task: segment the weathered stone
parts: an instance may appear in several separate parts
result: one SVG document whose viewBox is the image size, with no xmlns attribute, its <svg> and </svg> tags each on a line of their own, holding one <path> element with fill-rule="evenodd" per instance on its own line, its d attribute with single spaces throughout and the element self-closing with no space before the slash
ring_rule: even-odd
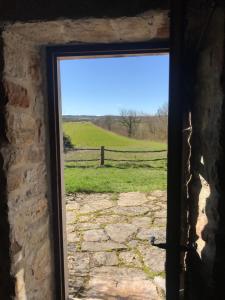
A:
<svg viewBox="0 0 225 300">
<path fill-rule="evenodd" d="M 80 240 L 77 234 L 75 233 L 77 232 L 73 232 L 71 233 L 67 233 L 67 241 L 70 243 L 74 242 L 78 242 Z"/>
<path fill-rule="evenodd" d="M 76 251 L 80 251 L 79 247 L 80 248 L 78 243 L 71 242 L 67 241 L 67 251 L 69 256 L 73 256 L 73 255 Z"/>
<path fill-rule="evenodd" d="M 124 206 L 122 207 L 131 206 L 135 206 L 142 205 L 147 202 L 149 201 L 149 200 L 144 193 L 136 192 L 130 192 L 126 193 L 121 193 L 119 196 L 119 200 L 117 202 L 119 206 Z"/>
<path fill-rule="evenodd" d="M 90 241 L 96 242 L 105 241 L 109 239 L 109 238 L 106 234 L 103 229 L 94 229 L 96 230 L 92 229 L 94 230 L 89 230 L 84 232 L 83 236 L 83 240 L 86 241 L 92 242 Z"/>
<path fill-rule="evenodd" d="M 88 291 L 83 295 L 87 298 L 106 299 L 129 299 L 136 300 L 140 299 L 145 300 L 158 300 L 158 294 L 155 286 L 151 280 L 147 279 L 145 273 L 137 269 L 128 268 L 106 267 L 101 267 L 99 268 L 95 268 L 91 273 L 91 277 L 86 290 Z"/>
<path fill-rule="evenodd" d="M 136 216 L 146 214 L 149 210 L 149 208 L 144 206 L 138 206 L 136 207 L 116 207 L 112 209 L 112 212 L 115 214 L 127 216 Z"/>
<path fill-rule="evenodd" d="M 90 222 L 91 218 L 92 220 L 92 216 L 86 215 L 82 216 L 79 216 L 79 222 L 88 222 L 86 223 Z"/>
<path fill-rule="evenodd" d="M 157 276 L 153 278 L 155 279 L 153 280 L 155 284 L 159 287 L 165 292 L 166 290 L 166 285 L 165 278 L 164 278 L 161 276 Z"/>
<path fill-rule="evenodd" d="M 76 224 L 75 228 L 77 229 L 75 230 L 80 230 L 80 231 L 84 230 L 97 229 L 101 227 L 101 225 L 96 223 L 78 223 L 80 224 Z"/>
<path fill-rule="evenodd" d="M 165 250 L 158 248 L 144 245 L 140 245 L 139 247 L 138 245 L 138 250 L 139 250 L 143 258 L 144 262 L 145 265 L 150 268 L 151 271 L 156 272 L 161 272 L 165 271 Z"/>
<path fill-rule="evenodd" d="M 152 192 L 151 191 L 151 196 L 158 197 L 156 198 L 163 197 L 164 197 L 166 201 L 167 194 L 166 191 L 156 190 Z"/>
<path fill-rule="evenodd" d="M 28 113 L 25 113 L 15 110 L 9 112 L 6 120 L 7 132 L 7 138 L 13 146 L 14 147 L 21 147 L 21 149 L 23 144 L 26 149 L 35 142 L 36 142 L 35 135 L 36 130 L 34 118 Z"/>
<path fill-rule="evenodd" d="M 103 267 L 98 267 L 91 269 L 90 274 L 90 276 L 101 276 L 105 277 L 105 276 L 117 279 L 118 281 L 124 278 L 127 278 L 131 280 L 134 280 L 138 278 L 141 279 L 147 279 L 147 276 L 144 271 L 141 270 L 136 268 L 133 269 L 128 267 L 119 267 L 119 268 L 115 266 L 101 266 Z"/>
<path fill-rule="evenodd" d="M 151 226 L 152 220 L 150 217 L 135 217 L 134 219 L 133 217 L 132 224 L 139 228 L 147 228 Z"/>
<path fill-rule="evenodd" d="M 45 198 L 43 199 L 31 199 L 17 204 L 16 215 L 13 215 L 14 209 L 13 207 L 9 214 L 9 219 L 17 224 L 17 226 L 14 230 L 14 234 L 16 238 L 17 242 L 23 239 L 23 234 L 27 241 L 29 236 L 33 241 L 36 238 L 29 234 L 33 227 L 38 231 L 48 218 L 47 217 L 47 210 L 48 208 L 47 203 L 47 199 Z M 22 218 L 23 222 L 19 222 Z M 30 223 L 31 218 L 32 219 L 32 223 Z M 40 235 L 42 233 L 40 232 L 39 232 Z"/>
<path fill-rule="evenodd" d="M 31 162 L 41 162 L 39 161 L 44 160 L 45 156 L 44 154 L 44 150 L 43 148 L 39 148 L 32 146 L 31 146 L 27 154 L 27 160 Z"/>
<path fill-rule="evenodd" d="M 34 183 L 30 182 L 29 185 L 25 186 L 23 190 L 23 191 L 25 194 L 26 199 L 29 198 L 29 199 L 37 197 L 40 197 L 40 195 L 44 195 L 45 196 L 47 192 L 46 179 L 47 178 L 38 178 L 40 179 L 36 179 Z"/>
<path fill-rule="evenodd" d="M 4 81 L 4 85 L 6 94 L 8 98 L 8 103 L 11 105 L 18 107 L 24 108 L 28 108 L 30 104 L 30 98 L 29 100 L 27 89 L 21 86 L 9 81 Z"/>
<path fill-rule="evenodd" d="M 137 244 L 138 246 L 138 241 L 136 240 L 132 240 L 127 243 L 128 248 L 136 248 Z"/>
<path fill-rule="evenodd" d="M 98 199 L 92 200 L 90 200 L 80 208 L 80 213 L 88 213 L 97 211 L 102 210 L 113 207 L 115 204 L 114 202 L 106 199 L 101 199 L 101 201 L 98 201 Z"/>
<path fill-rule="evenodd" d="M 147 229 L 143 228 L 138 232 L 137 237 L 137 238 L 142 240 L 146 240 L 150 241 L 150 239 L 153 235 L 156 239 L 156 243 L 165 243 L 166 241 L 166 230 L 163 228 L 153 228 L 155 227 Z"/>
<path fill-rule="evenodd" d="M 49 220 L 49 216 L 46 214 L 30 226 L 29 222 L 25 228 L 18 228 L 18 232 L 20 229 L 20 242 L 23 234 L 24 236 L 29 243 L 29 248 L 31 248 L 31 251 L 33 251 L 32 249 L 36 248 L 38 245 L 43 244 L 43 242 L 46 238 L 46 232 L 48 232 L 50 223 Z M 33 228 L 35 228 L 35 236 L 33 233 Z M 16 233 L 15 236 L 18 236 L 18 233 Z M 24 233 L 25 231 L 25 235 Z"/>
<path fill-rule="evenodd" d="M 76 215 L 74 211 L 67 211 L 66 216 L 66 220 L 67 224 L 74 224 L 76 220 Z"/>
<path fill-rule="evenodd" d="M 46 178 L 46 171 L 45 166 L 44 168 L 42 164 L 39 164 L 34 167 L 36 168 L 28 168 L 24 171 L 23 182 L 23 183 L 28 184 L 28 183 L 32 183 L 38 180 L 38 178 Z"/>
<path fill-rule="evenodd" d="M 40 83 L 41 76 L 40 67 L 39 67 L 41 62 L 40 61 L 40 57 L 36 55 L 31 55 L 30 59 L 29 60 L 28 71 L 28 75 L 30 75 L 31 79 L 37 83 L 35 84 Z"/>
<path fill-rule="evenodd" d="M 103 202 L 104 204 L 105 200 L 111 201 L 111 197 L 110 194 L 106 194 L 98 193 L 90 194 L 76 193 L 74 200 L 82 206 L 86 204 L 98 203 Z"/>
<path fill-rule="evenodd" d="M 36 280 L 43 280 L 47 276 L 50 274 L 51 270 L 50 251 L 50 244 L 48 240 L 44 242 L 38 250 L 37 248 L 34 254 L 34 259 L 32 265 L 32 269 L 33 275 Z"/>
<path fill-rule="evenodd" d="M 157 299 L 165 299 L 165 291 L 161 288 L 163 279 L 155 277 L 155 282 L 149 279 L 143 270 L 147 267 L 152 272 L 156 274 L 163 272 L 163 266 L 165 257 L 160 258 L 161 252 L 154 252 L 154 247 L 142 241 L 149 240 L 150 236 L 156 236 L 156 242 L 165 242 L 166 233 L 164 228 L 152 227 L 151 223 L 154 219 L 155 211 L 151 211 L 151 217 L 144 215 L 136 215 L 136 213 L 144 212 L 140 208 L 144 207 L 146 212 L 146 203 L 138 206 L 120 206 L 115 203 L 115 207 L 102 210 L 100 216 L 93 211 L 84 215 L 80 215 L 80 208 L 85 206 L 85 194 L 79 194 L 74 197 L 70 196 L 70 200 L 67 200 L 67 214 L 74 213 L 75 219 L 75 223 L 68 226 L 68 256 L 70 268 L 69 277 L 71 280 L 69 288 L 70 299 L 87 298 L 93 298 L 93 292 L 107 299 L 109 295 L 105 293 L 101 294 L 101 287 L 96 285 L 103 283 L 108 290 L 112 299 L 117 299 L 122 295 L 128 295 L 128 299 L 139 299 L 138 292 L 149 291 L 149 283 L 153 289 L 149 300 L 153 298 L 155 291 L 157 294 Z M 88 266 L 83 272 L 82 266 L 78 268 L 79 272 L 74 272 L 74 253 L 88 254 L 89 261 L 82 264 Z M 118 208 L 128 212 L 129 216 L 112 214 L 112 210 Z M 130 285 L 134 286 L 138 282 L 134 296 L 130 294 L 126 291 L 126 287 Z M 161 198 L 151 203 L 155 209 L 157 201 L 157 210 L 160 210 Z M 88 195 L 88 201 L 94 202 L 94 195 Z M 83 278 L 74 283 L 74 289 L 72 286 L 73 278 Z M 111 199 L 110 194 L 106 194 L 106 200 Z M 99 196 L 102 202 L 104 194 Z M 150 209 L 149 198 L 147 203 Z M 80 241 L 77 235 L 77 231 L 79 233 Z M 147 297 L 147 292 L 142 298 Z M 137 277 L 129 279 L 133 275 Z M 109 236 L 111 240 L 104 241 L 109 238 Z M 122 265 L 126 266 L 129 268 L 122 267 Z M 137 234 L 137 240 L 134 239 Z M 117 269 L 111 268 L 106 267 L 114 267 Z M 114 291 L 115 285 L 117 290 Z M 159 262 L 161 258 L 163 262 Z M 118 281 L 120 283 L 118 289 Z M 75 203 L 79 205 L 72 205 Z"/>
<path fill-rule="evenodd" d="M 8 126 L 10 137 L 11 135 L 12 139 L 15 139 L 16 145 L 17 143 L 20 147 L 22 145 L 17 141 L 21 141 L 24 137 L 24 141 L 28 144 L 33 144 L 35 141 L 34 135 L 36 130 L 36 121 L 35 119 L 30 113 L 26 112 L 21 112 L 17 110 L 13 110 L 15 111 L 10 112 L 6 121 Z M 28 146 L 27 148 L 31 145 L 26 145 Z"/>
<path fill-rule="evenodd" d="M 126 249 L 127 247 L 123 244 L 110 241 L 107 241 L 103 242 L 83 242 L 81 248 L 82 251 L 98 252 L 99 251 L 108 251 L 118 249 Z"/>
<path fill-rule="evenodd" d="M 95 254 L 94 252 L 92 259 L 91 266 L 95 267 L 102 266 L 111 266 L 118 265 L 118 260 L 117 256 L 115 252 L 96 252 Z"/>
<path fill-rule="evenodd" d="M 154 226 L 166 226 L 167 220 L 166 218 L 155 218 L 153 222 Z"/>
<path fill-rule="evenodd" d="M 166 218 L 167 216 L 167 211 L 165 210 L 160 210 L 154 213 L 156 214 L 154 216 L 157 218 Z"/>
<path fill-rule="evenodd" d="M 124 251 L 126 252 L 121 252 L 119 255 L 120 260 L 122 260 L 125 264 L 130 266 L 141 267 L 142 265 L 140 259 L 140 258 L 135 252 L 131 251 Z"/>
<path fill-rule="evenodd" d="M 152 202 L 153 202 L 158 199 L 156 198 L 158 197 L 151 195 L 153 194 L 146 194 L 146 196 L 148 199 L 149 200 Z"/>
<path fill-rule="evenodd" d="M 167 203 L 164 201 L 160 201 L 162 200 L 161 198 L 159 203 L 158 201 L 158 204 L 162 210 L 167 210 Z"/>
<path fill-rule="evenodd" d="M 21 168 L 14 170 L 9 173 L 7 179 L 7 188 L 8 192 L 10 192 L 18 188 L 21 184 L 23 180 L 23 169 L 19 169 Z"/>
<path fill-rule="evenodd" d="M 24 273 L 24 269 L 20 269 L 16 274 L 15 279 L 15 289 L 16 297 L 19 299 L 26 299 L 26 291 L 25 282 Z"/>
<path fill-rule="evenodd" d="M 14 46 L 11 41 L 4 50 L 4 55 L 5 59 L 9 61 L 9 63 L 5 64 L 5 68 L 4 72 L 7 74 L 10 74 L 10 77 L 13 78 L 24 78 L 26 75 L 26 69 L 27 57 L 25 56 L 20 55 L 20 60 L 18 64 L 18 46 L 19 44 L 17 42 L 17 47 Z M 22 51 L 22 49 L 19 50 Z"/>
<path fill-rule="evenodd" d="M 67 224 L 66 228 L 67 234 L 71 233 L 75 231 L 75 229 L 74 225 L 69 225 Z"/>
<path fill-rule="evenodd" d="M 11 166 L 12 168 L 16 165 L 24 162 L 24 161 L 26 157 L 23 148 L 19 146 L 14 146 L 16 147 L 12 147 L 10 150 L 6 147 L 1 147 L 1 152 L 4 157 L 5 157 L 5 161 L 4 163 L 6 168 L 10 171 Z"/>
<path fill-rule="evenodd" d="M 85 285 L 86 278 L 83 276 L 78 276 L 76 275 L 71 278 L 69 278 L 69 283 L 68 281 L 69 289 L 69 294 L 72 296 L 76 297 L 72 299 L 76 299 L 78 298 L 76 296 L 78 293 L 84 289 Z"/>
<path fill-rule="evenodd" d="M 145 203 L 145 206 L 149 208 L 150 212 L 149 214 L 152 214 L 152 212 L 155 212 L 160 210 L 161 208 L 161 207 L 158 202 L 154 202 L 154 203 L 151 201 L 147 203 Z"/>
<path fill-rule="evenodd" d="M 90 268 L 90 261 L 89 254 L 87 253 L 82 253 L 76 252 L 78 253 L 74 253 L 72 257 L 71 255 L 68 260 L 68 266 L 71 274 L 82 276 L 84 276 L 89 272 Z"/>
<path fill-rule="evenodd" d="M 75 202 L 78 203 L 76 200 L 76 194 L 70 194 L 65 196 L 66 202 L 66 204 L 73 203 Z"/>
<path fill-rule="evenodd" d="M 76 202 L 67 202 L 66 206 L 66 210 L 69 211 L 75 211 L 79 209 L 80 205 Z"/>
<path fill-rule="evenodd" d="M 106 231 L 111 240 L 121 243 L 123 243 L 125 242 L 135 234 L 137 230 L 137 227 L 131 224 L 128 224 L 124 223 L 122 224 L 112 224 L 108 225 L 105 227 L 105 231 Z"/>
<path fill-rule="evenodd" d="M 95 218 L 95 222 L 99 224 L 109 224 L 121 222 L 125 222 L 127 221 L 127 217 L 126 216 L 110 215 L 105 215 Z"/>
</svg>

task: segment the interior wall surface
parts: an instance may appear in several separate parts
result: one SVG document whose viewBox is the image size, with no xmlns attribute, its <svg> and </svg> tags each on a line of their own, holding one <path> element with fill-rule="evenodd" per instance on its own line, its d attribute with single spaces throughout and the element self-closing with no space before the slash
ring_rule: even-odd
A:
<svg viewBox="0 0 225 300">
<path fill-rule="evenodd" d="M 186 263 L 187 272 L 186 291 L 187 299 L 225 299 L 225 293 L 221 278 L 225 279 L 225 273 L 224 269 L 225 263 L 224 244 L 225 240 L 224 211 L 224 202 L 225 198 L 224 187 L 224 104 L 225 97 L 224 90 L 225 41 L 225 7 L 215 2 L 211 5 L 206 1 L 189 1 L 186 13 L 186 28 L 185 37 L 184 66 L 185 84 L 184 97 L 188 98 L 192 129 L 190 144 L 191 149 L 190 170 L 190 179 L 188 187 L 189 194 L 188 205 L 188 227 L 189 242 L 192 248 L 187 254 Z"/>
<path fill-rule="evenodd" d="M 7 245 L 1 252 L 2 269 L 0 271 L 3 285 L 7 280 L 7 284 L 1 286 L 0 293 L 4 299 L 55 299 L 54 290 L 54 267 L 52 225 L 51 194 L 50 187 L 49 140 L 51 136 L 48 132 L 48 119 L 46 69 L 46 63 L 45 50 L 46 46 L 71 43 L 120 43 L 168 39 L 169 20 L 167 11 L 156 10 L 158 11 L 149 11 L 140 16 L 114 19 L 107 18 L 97 19 L 93 18 L 76 20 L 72 19 L 49 21 L 7 23 L 2 27 L 1 38 L 2 67 L 0 76 L 1 82 L 1 109 L 2 113 L 1 162 L 2 195 L 1 229 L 5 229 L 1 239 Z"/>
</svg>

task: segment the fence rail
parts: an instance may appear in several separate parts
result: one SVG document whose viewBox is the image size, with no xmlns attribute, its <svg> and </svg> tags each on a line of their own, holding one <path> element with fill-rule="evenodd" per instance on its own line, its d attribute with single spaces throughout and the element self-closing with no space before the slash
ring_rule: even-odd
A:
<svg viewBox="0 0 225 300">
<path fill-rule="evenodd" d="M 121 150 L 117 150 L 109 149 L 105 148 L 105 151 L 109 152 L 128 153 L 156 153 L 165 152 L 168 150 L 145 150 L 141 151 L 127 150 L 129 151 Z"/>
<path fill-rule="evenodd" d="M 128 159 L 119 159 L 109 158 L 105 158 L 105 152 L 124 153 L 137 153 L 135 154 L 142 153 L 165 153 L 168 151 L 166 150 L 124 150 L 108 149 L 104 147 L 106 146 L 102 146 L 99 148 L 76 148 L 69 151 L 69 152 L 88 151 L 99 151 L 100 155 L 99 159 L 65 159 L 65 162 L 93 162 L 100 161 L 100 165 L 103 166 L 105 165 L 105 161 L 120 162 L 147 162 L 162 161 L 167 159 L 165 157 L 161 158 L 145 159 L 132 159 L 134 160 Z"/>
<path fill-rule="evenodd" d="M 73 152 L 80 151 L 90 151 L 88 150 L 93 151 L 97 151 L 101 149 L 99 148 L 75 148 L 71 150 L 68 150 Z"/>
</svg>

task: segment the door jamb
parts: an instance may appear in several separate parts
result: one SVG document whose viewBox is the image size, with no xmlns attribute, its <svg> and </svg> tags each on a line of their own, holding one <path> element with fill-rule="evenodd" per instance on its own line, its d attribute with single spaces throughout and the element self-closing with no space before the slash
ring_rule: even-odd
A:
<svg viewBox="0 0 225 300">
<path fill-rule="evenodd" d="M 119 56 L 158 54 L 169 53 L 169 45 L 168 41 L 151 41 L 147 42 L 108 44 L 89 44 L 73 45 L 51 46 L 46 48 L 47 56 L 48 107 L 49 123 L 50 157 L 51 179 L 51 198 L 52 204 L 54 252 L 55 280 L 55 295 L 57 300 L 62 300 L 66 299 L 67 293 L 67 283 L 65 282 L 67 271 L 67 263 L 65 255 L 66 243 L 64 236 L 64 222 L 62 202 L 63 197 L 61 152 L 62 148 L 61 142 L 60 119 L 58 69 L 58 65 L 59 59 L 66 58 L 86 58 L 102 56 L 112 57 Z M 176 59 L 172 53 L 173 60 L 170 64 L 170 85 L 169 108 L 168 145 L 168 191 L 167 214 L 167 243 L 168 249 L 166 257 L 166 279 L 167 285 L 166 298 L 175 300 L 179 298 L 179 268 L 180 226 L 180 216 L 181 190 L 182 158 L 181 158 L 182 132 L 182 117 L 180 101 L 178 95 L 175 91 L 177 86 L 176 82 L 176 70 L 174 66 Z"/>
</svg>

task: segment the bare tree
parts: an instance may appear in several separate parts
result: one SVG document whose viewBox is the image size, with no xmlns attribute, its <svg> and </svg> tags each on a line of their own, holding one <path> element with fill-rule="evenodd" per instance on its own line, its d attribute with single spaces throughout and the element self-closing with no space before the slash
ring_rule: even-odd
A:
<svg viewBox="0 0 225 300">
<path fill-rule="evenodd" d="M 163 105 L 158 108 L 156 115 L 159 116 L 168 116 L 168 104 L 166 101 Z"/>
<path fill-rule="evenodd" d="M 159 107 L 155 115 L 156 116 L 153 116 L 149 117 L 149 121 L 148 124 L 150 132 L 155 136 L 155 138 L 164 140 L 167 139 L 167 135 L 168 119 L 168 103 L 165 103 Z"/>
<path fill-rule="evenodd" d="M 104 118 L 104 122 L 107 129 L 111 131 L 112 129 L 113 120 L 112 116 L 108 115 L 107 114 Z"/>
<path fill-rule="evenodd" d="M 120 123 L 125 127 L 127 131 L 128 137 L 130 137 L 134 136 L 135 132 L 136 132 L 137 128 L 141 121 L 141 119 L 138 115 L 136 111 L 132 110 L 128 110 L 123 109 L 120 113 Z"/>
</svg>

